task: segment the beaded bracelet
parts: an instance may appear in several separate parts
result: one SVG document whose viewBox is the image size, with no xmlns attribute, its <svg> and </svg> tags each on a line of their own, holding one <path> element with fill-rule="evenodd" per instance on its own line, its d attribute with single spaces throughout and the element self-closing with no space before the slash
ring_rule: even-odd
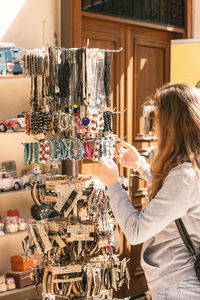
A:
<svg viewBox="0 0 200 300">
<path fill-rule="evenodd" d="M 34 143 L 34 161 L 37 165 L 39 162 L 39 144 L 38 143 Z"/>
<path fill-rule="evenodd" d="M 93 161 L 97 161 L 95 162 L 99 161 L 100 155 L 100 148 L 99 150 L 100 146 L 100 140 L 97 139 L 94 143 L 94 147 L 93 151 L 92 156 Z"/>
<path fill-rule="evenodd" d="M 66 139 L 61 140 L 63 141 L 64 147 L 65 147 L 63 160 L 64 160 L 68 159 L 69 155 L 69 150 L 70 142 Z"/>
<path fill-rule="evenodd" d="M 25 167 L 27 164 L 28 150 L 29 144 L 28 143 L 24 143 L 24 163 Z"/>
<path fill-rule="evenodd" d="M 49 161 L 52 162 L 54 161 L 54 145 L 53 140 L 49 140 L 49 150 L 50 152 L 49 157 Z"/>
<path fill-rule="evenodd" d="M 104 126 L 103 131 L 106 132 L 113 132 L 115 128 L 115 123 L 114 114 L 110 111 L 104 111 L 103 115 L 104 121 Z M 111 125 L 112 123 L 112 127 Z"/>
<path fill-rule="evenodd" d="M 63 141 L 64 140 L 58 140 L 58 142 L 60 145 L 61 155 L 59 161 L 60 161 L 64 160 L 65 156 L 65 145 Z"/>
<path fill-rule="evenodd" d="M 78 160 L 83 159 L 84 148 L 83 145 L 79 139 L 75 138 L 71 140 L 70 145 L 70 156 L 72 160 Z"/>
<path fill-rule="evenodd" d="M 107 140 L 107 145 L 106 143 L 107 147 L 107 157 L 111 159 L 114 158 L 116 143 L 116 138 L 114 137 L 109 137 Z"/>
<path fill-rule="evenodd" d="M 62 160 L 62 152 L 61 145 L 58 140 L 53 140 L 54 146 L 54 161 L 58 162 Z"/>
<path fill-rule="evenodd" d="M 33 154 L 33 143 L 30 143 L 29 146 L 29 148 L 27 160 L 29 164 L 32 162 Z"/>
<path fill-rule="evenodd" d="M 97 197 L 97 206 L 100 216 L 102 220 L 102 222 L 103 228 L 106 234 L 107 242 L 108 240 L 109 247 L 107 247 L 107 251 L 111 260 L 113 261 L 113 249 L 111 246 L 111 231 L 108 218 L 108 200 L 106 195 L 105 190 L 100 190 Z"/>
<path fill-rule="evenodd" d="M 41 140 L 39 144 L 39 162 L 44 164 L 48 163 L 50 155 L 50 145 L 48 141 L 46 140 Z"/>
<path fill-rule="evenodd" d="M 59 119 L 57 114 L 54 114 L 53 125 L 53 129 L 54 133 L 57 133 L 59 126 Z"/>
<path fill-rule="evenodd" d="M 48 134 L 55 134 L 54 127 L 54 116 L 52 115 L 50 115 L 49 120 L 50 118 L 49 129 Z"/>
<path fill-rule="evenodd" d="M 113 144 L 113 140 L 110 138 L 104 137 L 106 138 L 102 138 L 100 143 L 99 152 L 98 154 L 99 158 L 102 157 L 113 158 L 114 156 Z"/>
<path fill-rule="evenodd" d="M 67 130 L 66 129 L 68 126 L 68 115 L 64 113 L 61 113 L 59 116 L 58 122 L 58 126 L 61 131 Z"/>
<path fill-rule="evenodd" d="M 84 151 L 83 158 L 86 159 L 91 159 L 91 155 L 92 145 L 90 142 L 85 142 L 84 145 Z"/>
<path fill-rule="evenodd" d="M 29 164 L 33 162 L 35 162 L 35 156 L 37 159 L 37 151 L 35 149 L 35 143 L 24 143 L 24 163 L 25 165 Z"/>
<path fill-rule="evenodd" d="M 98 133 L 102 133 L 104 125 L 104 120 L 103 115 L 101 111 L 97 111 L 95 114 L 94 111 L 91 115 L 90 126 L 90 130 L 92 135 L 94 136 L 100 134 Z"/>
<path fill-rule="evenodd" d="M 33 112 L 30 117 L 30 131 L 32 135 L 38 134 L 37 133 L 37 117 L 36 112 Z"/>
<path fill-rule="evenodd" d="M 46 112 L 44 112 L 42 117 L 43 127 L 43 131 L 44 133 L 48 133 L 50 125 L 50 115 Z"/>
<path fill-rule="evenodd" d="M 26 113 L 25 116 L 25 133 L 28 135 L 30 135 L 30 113 Z"/>
</svg>

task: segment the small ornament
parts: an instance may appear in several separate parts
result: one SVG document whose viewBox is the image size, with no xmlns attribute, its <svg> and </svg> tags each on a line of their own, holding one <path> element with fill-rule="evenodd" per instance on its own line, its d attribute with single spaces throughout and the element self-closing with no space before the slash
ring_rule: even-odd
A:
<svg viewBox="0 0 200 300">
<path fill-rule="evenodd" d="M 86 117 L 82 119 L 82 125 L 84 126 L 88 126 L 90 122 L 89 118 Z"/>
<path fill-rule="evenodd" d="M 73 109 L 74 114 L 78 114 L 80 110 L 80 107 L 76 105 L 75 106 L 74 104 Z"/>
</svg>

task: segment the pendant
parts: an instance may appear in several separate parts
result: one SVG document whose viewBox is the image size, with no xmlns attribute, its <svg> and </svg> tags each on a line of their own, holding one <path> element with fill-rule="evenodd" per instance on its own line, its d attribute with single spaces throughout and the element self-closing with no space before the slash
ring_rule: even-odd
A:
<svg viewBox="0 0 200 300">
<path fill-rule="evenodd" d="M 82 119 L 82 125 L 84 126 L 88 126 L 90 122 L 89 118 L 86 117 Z"/>
</svg>

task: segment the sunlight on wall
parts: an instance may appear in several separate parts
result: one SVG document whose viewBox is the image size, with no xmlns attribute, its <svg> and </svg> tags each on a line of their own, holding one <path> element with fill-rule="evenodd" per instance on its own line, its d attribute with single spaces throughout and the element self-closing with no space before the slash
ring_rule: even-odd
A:
<svg viewBox="0 0 200 300">
<path fill-rule="evenodd" d="M 13 22 L 23 6 L 26 1 L 27 0 L 0 0 L 0 18 L 1 22 L 0 31 L 0 40 L 2 39 Z"/>
</svg>

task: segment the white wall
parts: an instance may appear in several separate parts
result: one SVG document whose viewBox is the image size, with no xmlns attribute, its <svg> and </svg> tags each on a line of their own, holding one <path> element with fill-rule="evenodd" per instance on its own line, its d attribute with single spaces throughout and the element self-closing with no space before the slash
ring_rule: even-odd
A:
<svg viewBox="0 0 200 300">
<path fill-rule="evenodd" d="M 0 40 L 3 42 L 12 42 L 16 44 L 16 46 L 28 49 L 40 48 L 47 43 L 52 46 L 55 44 L 54 31 L 58 35 L 60 44 L 60 0 L 0 0 L 1 9 L 0 10 Z"/>
<path fill-rule="evenodd" d="M 29 49 L 41 48 L 44 44 L 55 45 L 54 32 L 58 37 L 58 42 L 60 46 L 60 10 L 61 0 L 0 0 L 0 42 L 13 42 L 16 46 Z M 23 79 L 17 78 L 5 79 L 0 78 L 0 119 L 3 120 L 16 116 L 23 111 L 29 111 L 30 78 L 21 78 Z M 22 142 L 26 136 L 20 135 L 15 136 L 12 134 L 0 134 L 0 144 L 2 145 L 0 149 L 0 165 L 3 159 L 15 159 L 19 170 L 23 168 L 23 147 L 19 147 L 21 138 Z"/>
<path fill-rule="evenodd" d="M 58 39 L 58 43 L 60 46 L 60 10 L 61 0 L 0 0 L 0 42 L 13 42 L 16 46 L 28 49 L 40 48 L 45 45 L 55 45 L 54 33 L 56 33 Z M 21 78 L 23 79 L 17 78 L 5 79 L 0 78 L 0 120 L 5 120 L 12 117 L 16 117 L 20 112 L 29 110 L 30 80 L 29 78 Z M 20 147 L 20 142 L 28 138 L 24 135 L 18 134 L 19 135 L 6 134 L 0 134 L 0 144 L 2 145 L 0 149 L 0 165 L 3 160 L 10 158 L 16 160 L 17 166 L 20 170 L 24 167 L 23 162 L 23 147 Z"/>
<path fill-rule="evenodd" d="M 58 43 L 60 46 L 60 0 L 0 0 L 0 42 L 12 42 L 17 46 L 22 48 L 29 49 L 41 48 L 47 44 L 54 46 L 55 42 L 54 33 L 58 35 Z M 17 78 L 4 79 L 0 78 L 0 119 L 5 119 L 16 116 L 23 111 L 29 111 L 30 78 Z M 22 143 L 33 140 L 33 137 L 29 137 L 23 133 L 0 133 L 0 166 L 2 161 L 9 160 L 15 160 L 19 172 L 24 168 L 23 153 L 24 149 Z M 18 208 L 22 217 L 30 217 L 30 208 L 33 204 L 33 200 L 31 199 L 30 192 L 23 191 L 16 193 L 0 193 L 0 213 L 6 214 L 7 210 Z M 23 253 L 21 242 L 24 234 L 20 234 L 4 237 L 0 237 L 0 275 L 10 270 L 10 256 L 16 254 Z"/>
</svg>

